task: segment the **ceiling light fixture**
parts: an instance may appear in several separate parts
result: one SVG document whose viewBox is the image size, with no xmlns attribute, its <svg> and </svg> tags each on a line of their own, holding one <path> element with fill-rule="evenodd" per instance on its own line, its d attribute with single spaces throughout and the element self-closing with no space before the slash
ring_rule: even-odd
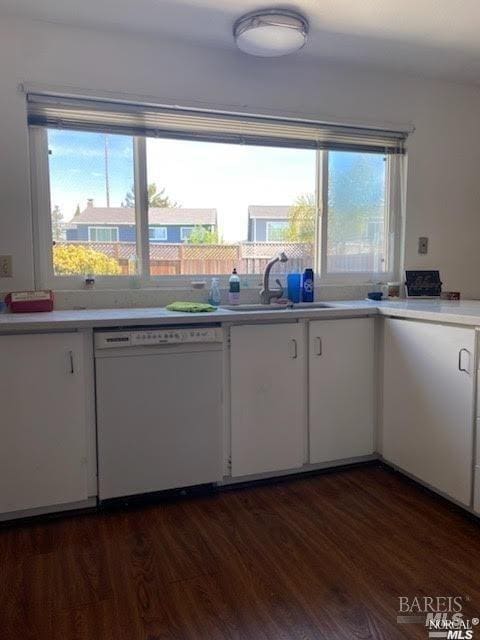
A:
<svg viewBox="0 0 480 640">
<path fill-rule="evenodd" d="M 300 14 L 293 11 L 281 9 L 268 9 L 249 13 L 239 18 L 234 24 L 233 33 L 237 46 L 244 52 L 254 56 L 267 57 L 283 56 L 301 49 L 305 45 L 309 27 L 307 19 Z"/>
</svg>

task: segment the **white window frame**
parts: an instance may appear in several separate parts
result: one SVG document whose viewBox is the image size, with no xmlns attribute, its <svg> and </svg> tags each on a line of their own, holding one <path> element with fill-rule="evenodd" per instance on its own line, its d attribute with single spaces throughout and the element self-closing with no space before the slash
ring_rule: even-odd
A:
<svg viewBox="0 0 480 640">
<path fill-rule="evenodd" d="M 119 228 L 115 226 L 99 226 L 93 225 L 88 227 L 88 242 L 108 243 L 119 242 Z M 92 231 L 98 231 L 101 230 L 116 231 L 117 240 L 92 240 Z"/>
<path fill-rule="evenodd" d="M 375 282 L 386 282 L 398 279 L 402 267 L 401 253 L 403 249 L 406 163 L 406 156 L 387 156 L 386 186 L 387 190 L 386 203 L 385 233 L 387 270 L 379 273 L 357 272 L 327 273 L 327 256 L 328 190 L 325 186 L 328 179 L 328 151 L 317 150 L 316 155 L 316 212 L 317 216 L 314 265 L 317 283 L 346 285 L 365 284 Z M 31 154 L 30 158 L 34 246 L 35 287 L 63 290 L 84 288 L 84 275 L 58 276 L 53 272 L 52 232 L 47 129 L 37 126 L 29 126 Z M 172 288 L 188 285 L 196 276 L 150 276 L 149 239 L 146 138 L 134 136 L 134 173 L 136 233 L 138 274 L 133 276 L 96 276 L 96 289 L 123 289 L 145 287 Z M 260 274 L 241 275 L 243 286 L 257 287 Z M 202 274 L 202 279 L 218 275 L 221 282 L 229 280 L 227 274 Z M 185 241 L 184 230 L 193 230 L 194 225 L 180 227 L 181 241 Z M 395 180 L 391 179 L 395 172 Z"/>
<path fill-rule="evenodd" d="M 287 221 L 279 220 L 275 221 L 271 220 L 266 222 L 266 241 L 269 242 L 274 242 L 279 241 L 275 239 L 271 239 L 270 236 L 271 229 L 273 225 L 282 225 L 282 230 L 286 230 L 288 227 L 288 223 Z"/>
<path fill-rule="evenodd" d="M 187 241 L 190 235 L 194 228 L 194 226 L 181 226 L 180 229 L 180 240 L 183 242 Z M 184 233 L 188 231 L 188 235 L 184 236 Z"/>
<path fill-rule="evenodd" d="M 167 241 L 168 237 L 168 231 L 166 226 L 149 225 L 149 240 L 152 241 Z M 154 237 L 150 236 L 152 231 L 162 231 L 162 237 L 156 237 L 156 234 L 153 234 Z"/>
</svg>

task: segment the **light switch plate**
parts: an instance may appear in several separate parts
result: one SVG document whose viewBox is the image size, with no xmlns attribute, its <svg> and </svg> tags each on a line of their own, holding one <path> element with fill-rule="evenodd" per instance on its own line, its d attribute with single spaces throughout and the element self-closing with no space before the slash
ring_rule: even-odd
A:
<svg viewBox="0 0 480 640">
<path fill-rule="evenodd" d="M 12 260 L 12 255 L 0 255 L 0 278 L 7 277 L 13 277 Z"/>
<path fill-rule="evenodd" d="M 419 237 L 418 240 L 418 253 L 421 254 L 427 254 L 428 252 L 428 244 L 429 240 L 428 237 Z"/>
</svg>

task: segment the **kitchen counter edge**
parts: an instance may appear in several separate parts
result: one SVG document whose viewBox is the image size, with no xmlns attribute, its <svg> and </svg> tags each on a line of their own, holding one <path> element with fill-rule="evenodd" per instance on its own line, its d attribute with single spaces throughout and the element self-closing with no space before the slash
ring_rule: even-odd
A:
<svg viewBox="0 0 480 640">
<path fill-rule="evenodd" d="M 108 327 L 150 326 L 194 324 L 243 323 L 278 320 L 282 321 L 306 318 L 311 319 L 329 319 L 373 315 L 399 317 L 469 326 L 480 326 L 480 301 L 447 301 L 407 300 L 376 302 L 364 300 L 327 302 L 333 306 L 327 308 L 261 311 L 233 311 L 221 308 L 211 313 L 184 313 L 170 312 L 161 307 L 157 308 L 96 309 L 84 310 L 59 310 L 46 313 L 20 314 L 0 314 L 0 333 L 35 331 L 89 329 Z"/>
</svg>

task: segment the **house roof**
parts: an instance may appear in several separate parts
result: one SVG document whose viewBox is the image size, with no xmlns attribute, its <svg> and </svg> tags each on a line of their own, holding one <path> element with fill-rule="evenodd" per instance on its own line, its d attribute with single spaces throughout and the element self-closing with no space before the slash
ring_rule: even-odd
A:
<svg viewBox="0 0 480 640">
<path fill-rule="evenodd" d="M 288 213 L 291 208 L 290 206 L 278 205 L 249 205 L 248 210 L 248 217 L 258 219 L 288 219 Z"/>
<path fill-rule="evenodd" d="M 154 225 L 217 225 L 217 210 L 214 208 L 157 208 L 153 207 L 149 209 L 149 224 Z M 87 206 L 84 210 L 68 222 L 73 225 L 83 224 L 106 225 L 135 225 L 135 212 L 133 208 L 127 207 L 99 207 Z"/>
</svg>

